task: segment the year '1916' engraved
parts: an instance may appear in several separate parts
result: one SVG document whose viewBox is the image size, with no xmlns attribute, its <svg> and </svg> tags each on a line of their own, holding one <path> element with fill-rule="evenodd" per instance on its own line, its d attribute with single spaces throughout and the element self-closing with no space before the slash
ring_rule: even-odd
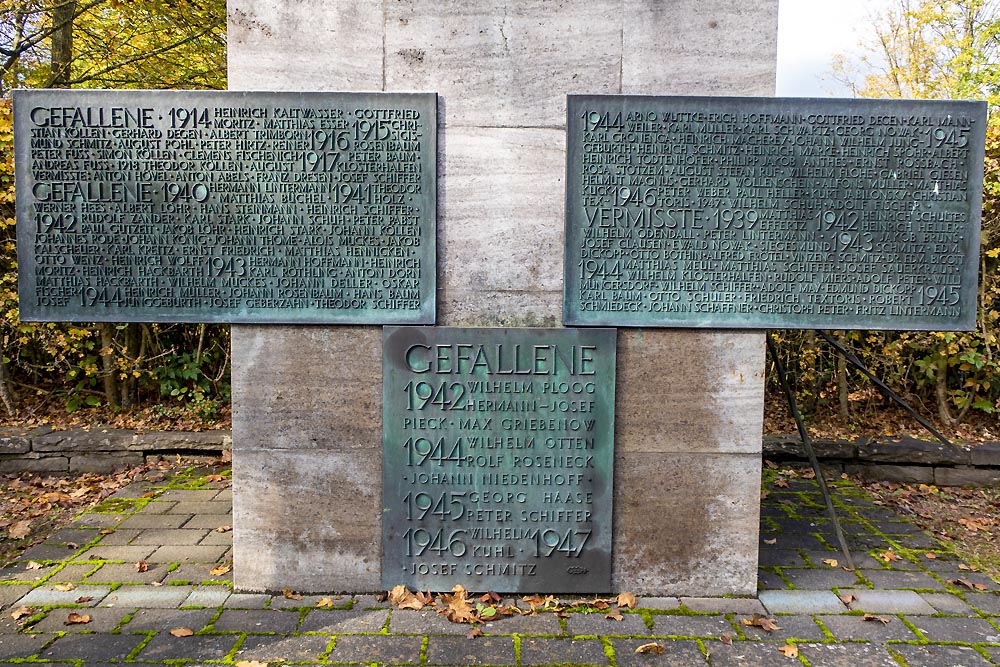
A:
<svg viewBox="0 0 1000 667">
<path fill-rule="evenodd" d="M 986 104 L 975 102 L 592 96 L 570 96 L 568 106 L 567 214 L 565 278 L 565 323 L 599 325 L 909 329 L 970 329 L 975 323 Z"/>
<path fill-rule="evenodd" d="M 436 96 L 432 95 L 127 91 L 15 91 L 18 259 L 21 317 L 27 320 L 254 322 L 426 323 L 434 320 Z"/>
</svg>

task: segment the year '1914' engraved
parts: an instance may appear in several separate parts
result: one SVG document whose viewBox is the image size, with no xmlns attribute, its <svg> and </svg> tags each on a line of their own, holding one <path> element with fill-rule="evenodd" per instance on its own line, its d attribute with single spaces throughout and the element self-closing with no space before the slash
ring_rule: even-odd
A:
<svg viewBox="0 0 1000 667">
<path fill-rule="evenodd" d="M 978 102 L 591 96 L 570 96 L 568 106 L 567 214 L 565 280 L 565 323 L 603 325 L 897 329 L 971 329 L 975 323 L 986 104 Z"/>
<path fill-rule="evenodd" d="M 169 91 L 69 91 L 37 90 L 15 92 L 15 123 L 20 313 L 25 320 L 388 323 L 426 323 L 434 320 L 436 97 L 431 94 L 264 93 Z"/>
<path fill-rule="evenodd" d="M 605 591 L 610 589 L 615 343 L 614 329 L 489 329 L 386 327 L 383 334 L 383 586 L 388 589 L 400 583 L 420 589 L 446 590 L 459 583 L 471 590 L 579 592 Z"/>
</svg>

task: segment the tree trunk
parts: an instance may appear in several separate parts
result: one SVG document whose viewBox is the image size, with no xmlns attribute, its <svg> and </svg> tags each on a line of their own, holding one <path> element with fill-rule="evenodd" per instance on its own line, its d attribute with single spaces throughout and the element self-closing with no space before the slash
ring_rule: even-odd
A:
<svg viewBox="0 0 1000 667">
<path fill-rule="evenodd" d="M 845 419 L 849 418 L 850 414 L 849 393 L 848 386 L 847 363 L 846 359 L 843 355 L 837 354 L 837 369 L 836 371 L 840 416 Z M 838 334 L 838 342 L 846 348 L 847 342 L 844 334 Z"/>
<path fill-rule="evenodd" d="M 71 79 L 71 65 L 73 54 L 73 25 L 76 9 L 76 0 L 57 0 L 52 8 L 52 16 L 53 32 L 51 36 L 51 64 L 50 87 L 57 88 L 68 87 L 68 83 Z"/>
<path fill-rule="evenodd" d="M 16 417 L 16 404 L 13 393 L 11 390 L 10 379 L 6 359 L 5 350 L 0 350 L 0 397 L 9 416 Z"/>
<path fill-rule="evenodd" d="M 101 322 L 98 326 L 101 337 L 101 347 L 100 356 L 102 361 L 103 373 L 104 392 L 108 405 L 116 409 L 119 405 L 116 376 L 117 370 L 115 362 L 113 334 L 111 324 Z"/>
<path fill-rule="evenodd" d="M 141 329 L 139 323 L 128 323 L 126 331 L 126 345 L 123 353 L 128 362 L 128 373 L 122 384 L 122 408 L 129 409 L 138 402 L 138 384 L 135 372 L 141 362 L 142 353 L 140 349 L 141 343 Z"/>
<path fill-rule="evenodd" d="M 936 396 L 938 405 L 939 417 L 944 424 L 950 426 L 954 424 L 954 419 L 951 413 L 948 405 L 947 376 L 948 365 L 946 357 L 942 356 L 938 362 L 935 375 L 936 385 Z"/>
</svg>

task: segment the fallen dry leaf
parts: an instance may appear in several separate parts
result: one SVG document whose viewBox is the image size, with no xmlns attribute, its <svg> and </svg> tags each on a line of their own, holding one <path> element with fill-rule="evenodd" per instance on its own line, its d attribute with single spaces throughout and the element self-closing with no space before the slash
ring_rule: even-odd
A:
<svg viewBox="0 0 1000 667">
<path fill-rule="evenodd" d="M 318 601 L 316 605 L 317 608 L 331 608 L 335 605 L 332 599 L 328 597 L 324 597 Z"/>
<path fill-rule="evenodd" d="M 804 471 L 801 475 L 803 479 L 810 480 L 815 479 L 816 475 L 815 471 L 811 469 Z"/>
<path fill-rule="evenodd" d="M 468 639 L 474 639 L 483 636 L 482 630 L 478 627 L 474 627 L 467 632 L 465 636 Z"/>
<path fill-rule="evenodd" d="M 977 569 L 963 563 L 959 563 L 958 568 L 961 570 L 976 572 L 978 571 Z"/>
<path fill-rule="evenodd" d="M 972 590 L 986 590 L 986 586 L 980 583 L 976 583 L 963 579 L 950 579 L 946 581 L 948 584 L 964 586 Z"/>
<path fill-rule="evenodd" d="M 57 584 L 54 586 L 55 590 L 62 592 L 66 592 L 71 591 L 75 589 L 75 585 L 71 583 L 66 583 L 62 584 Z"/>
<path fill-rule="evenodd" d="M 618 607 L 631 608 L 635 608 L 637 604 L 637 600 L 634 594 L 627 592 L 622 592 L 616 598 Z"/>
<path fill-rule="evenodd" d="M 655 642 L 651 642 L 639 646 L 635 649 L 635 653 L 640 654 L 663 654 L 665 649 L 663 645 Z"/>
<path fill-rule="evenodd" d="M 25 606 L 21 606 L 13 610 L 10 615 L 12 619 L 16 621 L 28 616 L 31 616 L 34 612 L 34 610 L 30 608 Z"/>
<path fill-rule="evenodd" d="M 970 517 L 963 517 L 958 519 L 958 523 L 973 532 L 986 530 L 988 526 L 983 520 Z"/>
<path fill-rule="evenodd" d="M 796 645 L 787 644 L 779 647 L 778 648 L 779 651 L 789 658 L 797 658 L 799 653 Z"/>
<path fill-rule="evenodd" d="M 931 552 L 929 552 L 924 554 L 925 559 L 935 559 L 939 556 Z"/>
<path fill-rule="evenodd" d="M 473 623 L 478 620 L 475 611 L 472 607 L 468 598 L 468 594 L 462 585 L 456 584 L 453 588 L 451 594 L 444 593 L 439 596 L 439 601 L 445 605 L 444 609 L 439 609 L 438 612 L 446 616 L 451 622 L 460 623 Z"/>
<path fill-rule="evenodd" d="M 284 598 L 292 600 L 301 600 L 303 596 L 299 594 L 295 593 L 289 588 L 285 588 L 282 592 Z M 228 573 L 228 568 L 226 570 Z"/>
<path fill-rule="evenodd" d="M 235 667 L 268 667 L 268 662 L 253 661 L 235 661 Z"/>
<path fill-rule="evenodd" d="M 22 539 L 29 535 L 31 526 L 31 519 L 26 519 L 15 522 L 8 530 L 8 534 L 11 539 Z"/>
<path fill-rule="evenodd" d="M 623 621 L 623 616 L 620 612 L 618 606 L 614 606 L 604 617 L 611 620 L 619 621 Z"/>
<path fill-rule="evenodd" d="M 230 525 L 223 525 L 225 526 L 220 526 L 215 529 L 215 531 L 220 533 L 224 533 L 232 531 L 232 526 Z"/>
<path fill-rule="evenodd" d="M 100 531 L 99 532 L 100 535 L 109 535 L 115 533 L 115 529 L 107 528 L 109 529 L 104 529 Z"/>
<path fill-rule="evenodd" d="M 777 543 L 777 538 L 772 538 L 770 539 L 764 539 L 763 542 L 768 545 L 773 545 Z"/>
<path fill-rule="evenodd" d="M 75 600 L 75 604 L 84 604 L 89 602 L 95 599 L 91 596 L 81 596 Z"/>
<path fill-rule="evenodd" d="M 733 635 L 729 633 L 723 633 L 719 638 L 722 643 L 726 645 L 732 645 L 733 641 Z"/>
<path fill-rule="evenodd" d="M 839 566 L 839 561 L 835 559 L 824 559 L 822 562 L 827 565 L 834 568 Z"/>
<path fill-rule="evenodd" d="M 878 554 L 879 558 L 887 562 L 894 561 L 898 561 L 902 560 L 901 557 L 896 554 L 890 549 L 885 551 Z"/>
<path fill-rule="evenodd" d="M 857 599 L 853 594 L 846 593 L 839 595 L 840 600 L 846 605 L 849 605 Z"/>
<path fill-rule="evenodd" d="M 889 623 L 891 621 L 887 618 L 876 614 L 866 613 L 863 617 L 864 621 L 874 622 L 875 621 L 882 623 L 884 625 Z"/>
<path fill-rule="evenodd" d="M 421 610 L 426 604 L 423 600 L 402 585 L 396 585 L 388 594 L 388 600 L 394 606 L 401 609 Z"/>
<path fill-rule="evenodd" d="M 186 637 L 191 636 L 195 633 L 192 629 L 188 628 L 174 628 L 169 631 L 170 634 L 175 637 Z"/>
<path fill-rule="evenodd" d="M 76 612 L 70 612 L 67 619 L 68 620 L 64 621 L 64 625 L 82 624 L 88 624 L 91 620 L 91 616 L 84 614 L 80 614 Z"/>
<path fill-rule="evenodd" d="M 144 560 L 139 560 L 135 565 L 136 571 L 139 573 L 148 572 L 148 562 Z"/>
<path fill-rule="evenodd" d="M 220 576 L 225 574 L 231 571 L 231 566 L 227 564 L 216 564 L 210 571 L 210 575 L 215 576 Z M 297 597 L 290 599 L 301 599 L 301 595 Z M 290 589 L 284 589 L 287 591 Z M 290 597 L 287 594 L 286 597 Z"/>
<path fill-rule="evenodd" d="M 766 617 L 759 614 L 753 614 L 752 619 L 741 619 L 741 623 L 745 626 L 753 626 L 760 627 L 768 633 L 770 633 L 775 630 L 780 630 L 781 628 L 776 624 L 775 619 Z"/>
<path fill-rule="evenodd" d="M 787 479 L 782 477 L 778 477 L 774 482 L 775 486 L 782 488 L 789 488 L 789 483 Z"/>
<path fill-rule="evenodd" d="M 35 561 L 29 561 L 26 566 L 26 570 L 36 570 L 40 569 L 44 567 L 42 564 Z"/>
</svg>

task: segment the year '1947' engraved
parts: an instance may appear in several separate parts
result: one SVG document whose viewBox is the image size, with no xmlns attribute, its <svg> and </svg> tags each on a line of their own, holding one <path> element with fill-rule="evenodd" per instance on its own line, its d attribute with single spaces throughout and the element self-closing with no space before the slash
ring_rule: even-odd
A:
<svg viewBox="0 0 1000 667">
<path fill-rule="evenodd" d="M 615 348 L 614 330 L 474 329 L 387 327 L 383 335 L 383 586 L 402 584 L 441 591 L 459 583 L 472 589 L 511 591 L 547 590 L 563 592 L 605 591 L 610 587 L 611 511 Z"/>
<path fill-rule="evenodd" d="M 973 102 L 570 96 L 568 108 L 568 145 L 565 321 L 569 324 L 676 326 L 954 329 L 974 327 L 986 105 Z"/>
<path fill-rule="evenodd" d="M 22 318 L 30 320 L 426 323 L 434 319 L 436 97 L 432 95 L 122 91 L 37 91 L 15 93 L 15 133 L 17 160 L 19 286 Z"/>
</svg>

